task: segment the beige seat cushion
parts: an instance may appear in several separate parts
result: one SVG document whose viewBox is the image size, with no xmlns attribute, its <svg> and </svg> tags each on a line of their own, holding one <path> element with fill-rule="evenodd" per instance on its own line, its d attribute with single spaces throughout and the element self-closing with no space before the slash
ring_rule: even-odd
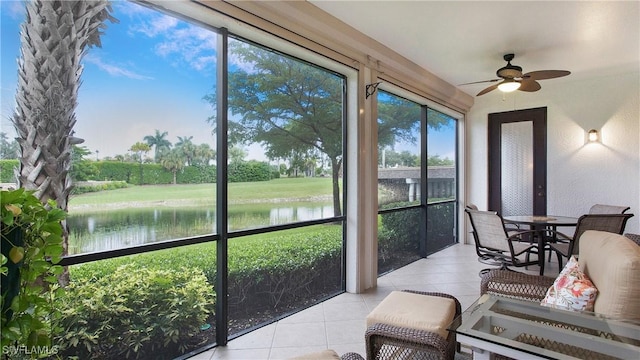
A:
<svg viewBox="0 0 640 360">
<path fill-rule="evenodd" d="M 624 236 L 606 232 L 596 231 L 587 231 L 580 237 L 579 248 L 579 262 L 581 270 L 585 272 L 598 290 L 594 308 L 594 312 L 609 316 L 627 319 L 640 320 L 640 270 L 640 247 L 632 241 Z"/>
<path fill-rule="evenodd" d="M 381 323 L 401 327 L 428 331 L 436 333 L 447 340 L 448 333 L 447 328 L 454 318 L 455 312 L 455 303 L 453 299 L 446 298 L 438 296 L 430 296 L 399 291 L 393 291 L 367 316 L 366 321 L 367 328 L 376 323 Z"/>
<path fill-rule="evenodd" d="M 319 352 L 311 353 L 296 357 L 290 359 L 293 360 L 340 360 L 340 358 L 338 354 L 333 350 L 329 349 L 325 350 Z"/>
</svg>

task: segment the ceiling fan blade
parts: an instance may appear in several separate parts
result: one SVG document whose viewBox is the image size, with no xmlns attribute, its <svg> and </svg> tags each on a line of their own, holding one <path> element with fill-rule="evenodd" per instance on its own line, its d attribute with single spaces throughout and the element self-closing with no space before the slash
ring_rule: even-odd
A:
<svg viewBox="0 0 640 360">
<path fill-rule="evenodd" d="M 486 88 L 477 94 L 476 96 L 480 96 L 494 90 L 498 87 L 498 84 L 494 84 Z"/>
<path fill-rule="evenodd" d="M 522 78 L 526 80 L 541 80 L 562 77 L 571 74 L 571 71 L 559 70 L 543 70 L 539 71 L 535 71 L 524 74 Z"/>
<path fill-rule="evenodd" d="M 541 89 L 541 86 L 537 81 L 529 79 L 524 79 L 520 81 L 520 86 L 517 90 L 528 92 L 533 92 L 537 91 Z"/>
<path fill-rule="evenodd" d="M 494 82 L 502 80 L 503 79 L 491 79 L 493 80 L 488 80 L 472 82 L 460 84 L 458 86 L 468 85 L 475 84 L 485 83 Z"/>
</svg>

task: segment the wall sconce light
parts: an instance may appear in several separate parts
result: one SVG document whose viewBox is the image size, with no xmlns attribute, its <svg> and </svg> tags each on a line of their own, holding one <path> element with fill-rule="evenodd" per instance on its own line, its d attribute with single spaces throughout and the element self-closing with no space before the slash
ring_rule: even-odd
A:
<svg viewBox="0 0 640 360">
<path fill-rule="evenodd" d="M 365 99 L 367 99 L 376 92 L 377 87 L 383 82 L 377 82 L 375 83 L 374 83 L 366 85 L 366 89 L 365 93 L 366 95 Z"/>
<path fill-rule="evenodd" d="M 588 131 L 588 133 L 587 138 L 589 142 L 597 142 L 599 139 L 599 134 L 597 130 L 596 129 L 592 129 Z"/>
</svg>

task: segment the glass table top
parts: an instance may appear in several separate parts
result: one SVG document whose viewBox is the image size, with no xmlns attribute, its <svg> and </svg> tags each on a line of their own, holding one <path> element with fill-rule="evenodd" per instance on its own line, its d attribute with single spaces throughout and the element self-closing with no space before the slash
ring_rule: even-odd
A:
<svg viewBox="0 0 640 360">
<path fill-rule="evenodd" d="M 578 312 L 562 310 L 539 305 L 539 303 L 512 299 L 484 294 L 453 322 L 450 329 L 458 334 L 473 338 L 487 344 L 487 350 L 501 347 L 513 349 L 543 358 L 554 359 L 640 359 L 640 323 L 607 318 L 590 312 Z"/>
</svg>

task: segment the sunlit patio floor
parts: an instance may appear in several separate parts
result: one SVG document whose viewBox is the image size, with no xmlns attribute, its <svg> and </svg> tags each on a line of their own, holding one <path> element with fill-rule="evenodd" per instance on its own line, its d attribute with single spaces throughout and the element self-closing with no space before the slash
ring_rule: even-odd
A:
<svg viewBox="0 0 640 360">
<path fill-rule="evenodd" d="M 227 346 L 221 346 L 189 358 L 193 360 L 238 359 L 246 360 L 255 359 L 284 359 L 326 349 L 333 349 L 341 355 L 347 352 L 357 352 L 365 357 L 365 316 L 388 294 L 394 290 L 410 289 L 424 291 L 435 291 L 453 294 L 461 302 L 463 310 L 470 306 L 479 296 L 480 279 L 478 275 L 480 270 L 489 267 L 478 262 L 474 246 L 458 244 L 378 278 L 378 286 L 361 294 L 345 293 L 274 323 L 254 331 L 230 341 Z M 545 275 L 556 277 L 558 273 L 558 263 L 553 260 L 545 265 Z M 538 266 L 530 266 L 527 270 L 520 268 L 516 270 L 537 274 Z"/>
</svg>

